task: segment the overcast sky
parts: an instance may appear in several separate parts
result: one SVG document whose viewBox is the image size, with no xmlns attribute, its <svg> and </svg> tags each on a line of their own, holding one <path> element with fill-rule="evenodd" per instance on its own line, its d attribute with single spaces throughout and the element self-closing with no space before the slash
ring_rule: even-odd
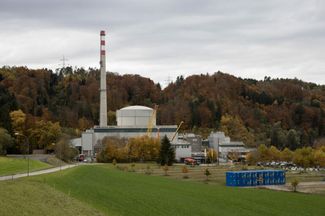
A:
<svg viewBox="0 0 325 216">
<path fill-rule="evenodd" d="M 107 68 L 111 72 L 139 74 L 165 85 L 169 77 L 174 80 L 179 75 L 187 76 L 193 74 L 212 73 L 218 70 L 245 78 L 263 79 L 263 76 L 297 78 L 325 85 L 325 0 L 240 0 L 236 1 L 224 0 L 107 0 L 0 0 L 0 65 L 19 66 L 23 65 L 33 68 L 58 68 L 63 54 L 68 60 L 67 65 L 82 67 L 99 67 L 99 30 L 106 30 L 108 47 Z"/>
</svg>

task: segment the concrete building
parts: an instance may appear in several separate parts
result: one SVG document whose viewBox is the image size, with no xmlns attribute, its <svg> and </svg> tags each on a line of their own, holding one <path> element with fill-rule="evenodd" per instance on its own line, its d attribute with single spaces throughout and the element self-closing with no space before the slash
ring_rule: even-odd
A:
<svg viewBox="0 0 325 216">
<path fill-rule="evenodd" d="M 191 133 L 185 133 L 181 134 L 178 134 L 178 139 L 174 139 L 176 140 L 172 143 L 172 145 L 175 149 L 175 159 L 179 162 L 183 162 L 185 158 L 190 157 L 192 157 L 200 161 L 202 161 L 202 157 L 204 157 L 203 153 L 204 149 L 202 146 L 202 140 L 201 136 Z"/>
<path fill-rule="evenodd" d="M 172 143 L 173 148 L 174 146 L 175 152 L 175 158 L 177 162 L 184 162 L 184 159 L 192 156 L 192 147 L 191 143 L 187 142 L 187 141 L 182 139 L 178 139 L 176 142 Z"/>
<path fill-rule="evenodd" d="M 209 142 L 209 146 L 215 150 L 217 152 L 219 152 L 219 157 L 220 161 L 225 162 L 227 162 L 229 153 L 236 153 L 239 157 L 240 158 L 244 158 L 247 153 L 252 151 L 255 150 L 251 148 L 247 148 L 243 142 L 239 141 L 231 141 L 230 137 L 225 136 L 224 132 L 212 132 L 208 138 Z"/>
</svg>

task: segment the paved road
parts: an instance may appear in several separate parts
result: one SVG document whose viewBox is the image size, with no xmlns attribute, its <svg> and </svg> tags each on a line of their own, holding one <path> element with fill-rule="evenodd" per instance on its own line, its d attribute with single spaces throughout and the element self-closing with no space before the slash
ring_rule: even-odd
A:
<svg viewBox="0 0 325 216">
<path fill-rule="evenodd" d="M 29 175 L 30 176 L 33 176 L 45 174 L 49 173 L 58 172 L 58 171 L 68 169 L 79 165 L 77 164 L 74 164 L 70 165 L 65 165 L 61 167 L 57 167 L 43 170 L 35 171 L 29 173 Z M 27 177 L 28 175 L 27 173 L 21 173 L 23 174 L 18 174 L 6 176 L 2 176 L 0 177 L 0 181 L 11 180 L 20 178 L 25 177 Z"/>
</svg>

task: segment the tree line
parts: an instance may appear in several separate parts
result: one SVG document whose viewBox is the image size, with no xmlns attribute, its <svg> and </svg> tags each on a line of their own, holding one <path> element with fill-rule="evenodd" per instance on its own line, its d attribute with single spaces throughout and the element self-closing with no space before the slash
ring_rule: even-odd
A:
<svg viewBox="0 0 325 216">
<path fill-rule="evenodd" d="M 287 148 L 284 148 L 282 151 L 277 148 L 273 146 L 268 147 L 263 144 L 257 148 L 257 151 L 249 153 L 246 157 L 248 164 L 254 165 L 258 162 L 271 162 L 273 161 L 278 162 L 282 161 L 291 162 L 295 163 L 296 165 L 304 168 L 313 167 L 325 167 L 325 145 L 322 145 L 315 148 L 307 147 L 298 148 L 294 152 Z"/>
<path fill-rule="evenodd" d="M 108 123 L 112 125 L 116 124 L 115 111 L 125 106 L 138 104 L 152 107 L 158 103 L 157 124 L 177 124 L 184 120 L 181 131 L 189 131 L 201 134 L 205 138 L 211 131 L 222 130 L 234 140 L 242 140 L 249 146 L 255 147 L 262 143 L 268 146 L 273 145 L 280 149 L 288 148 L 292 150 L 313 145 L 318 140 L 325 136 L 325 86 L 294 79 L 273 79 L 267 77 L 263 80 L 244 79 L 220 72 L 210 74 L 193 75 L 185 78 L 180 76 L 163 90 L 159 83 L 155 83 L 151 80 L 137 75 L 120 75 L 116 73 L 107 73 Z M 29 69 L 25 67 L 1 67 L 0 72 L 0 127 L 7 131 L 14 138 L 14 126 L 10 116 L 11 112 L 21 110 L 25 115 L 26 134 L 35 147 L 38 148 L 50 145 L 52 135 L 38 135 L 43 127 L 54 128 L 51 133 L 55 133 L 55 127 L 59 124 L 62 131 L 76 137 L 86 129 L 98 124 L 99 112 L 99 70 L 92 68 L 87 69 L 67 67 L 53 71 L 46 69 Z M 19 148 L 10 148 L 11 153 L 19 152 Z M 36 144 L 36 140 L 43 140 L 41 145 Z"/>
</svg>

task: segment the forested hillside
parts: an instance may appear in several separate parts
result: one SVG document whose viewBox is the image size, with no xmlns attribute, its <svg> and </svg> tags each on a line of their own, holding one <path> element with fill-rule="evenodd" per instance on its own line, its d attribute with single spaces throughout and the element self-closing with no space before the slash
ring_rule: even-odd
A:
<svg viewBox="0 0 325 216">
<path fill-rule="evenodd" d="M 274 145 L 280 148 L 288 147 L 292 149 L 303 146 L 312 146 L 317 139 L 325 136 L 325 86 L 308 83 L 295 79 L 272 79 L 267 77 L 262 81 L 238 78 L 221 72 L 208 75 L 194 75 L 184 79 L 182 76 L 162 90 L 160 85 L 147 78 L 136 75 L 120 75 L 113 73 L 108 73 L 107 78 L 109 121 L 110 125 L 115 123 L 115 110 L 125 106 L 138 104 L 153 107 L 155 103 L 159 105 L 158 124 L 177 124 L 184 120 L 183 130 L 194 131 L 206 135 L 209 131 L 218 129 L 225 131 L 233 140 L 242 140 L 249 145 L 253 146 L 261 144 Z M 10 112 L 20 109 L 26 114 L 25 131 L 32 125 L 36 128 L 47 122 L 59 122 L 61 127 L 68 128 L 77 128 L 81 131 L 94 125 L 98 124 L 99 100 L 99 74 L 97 69 L 91 69 L 85 70 L 81 68 L 73 69 L 68 67 L 55 73 L 46 69 L 32 70 L 25 67 L 1 67 L 0 72 L 0 126 L 7 129 L 13 135 Z"/>
</svg>

